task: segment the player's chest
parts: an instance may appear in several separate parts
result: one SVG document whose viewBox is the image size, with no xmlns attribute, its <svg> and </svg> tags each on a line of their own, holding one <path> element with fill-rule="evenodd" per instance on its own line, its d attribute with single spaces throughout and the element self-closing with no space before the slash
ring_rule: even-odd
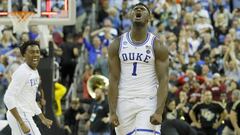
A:
<svg viewBox="0 0 240 135">
<path fill-rule="evenodd" d="M 30 74 L 28 79 L 27 80 L 26 85 L 25 86 L 30 89 L 33 88 L 37 88 L 40 82 L 40 79 L 38 75 L 36 74 Z"/>
<path fill-rule="evenodd" d="M 152 51 L 152 49 L 143 47 L 131 47 L 123 49 L 125 48 L 123 47 L 119 55 L 121 61 L 126 62 L 134 61 L 139 62 L 149 63 L 150 62 L 154 60 L 154 55 Z"/>
</svg>

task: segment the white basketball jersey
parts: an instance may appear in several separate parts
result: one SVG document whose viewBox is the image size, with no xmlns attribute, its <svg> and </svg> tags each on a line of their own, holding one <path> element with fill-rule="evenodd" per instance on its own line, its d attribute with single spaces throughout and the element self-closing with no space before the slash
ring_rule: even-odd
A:
<svg viewBox="0 0 240 135">
<path fill-rule="evenodd" d="M 124 33 L 121 37 L 119 51 L 119 56 L 121 63 L 121 70 L 119 86 L 119 97 L 122 98 L 148 97 L 154 97 L 157 93 L 157 86 L 158 82 L 156 77 L 155 68 L 155 59 L 153 46 L 155 37 L 153 34 L 149 33 L 148 32 L 146 40 L 143 43 L 139 44 L 134 44 L 130 37 L 130 32 L 126 32 L 128 33 Z"/>
</svg>

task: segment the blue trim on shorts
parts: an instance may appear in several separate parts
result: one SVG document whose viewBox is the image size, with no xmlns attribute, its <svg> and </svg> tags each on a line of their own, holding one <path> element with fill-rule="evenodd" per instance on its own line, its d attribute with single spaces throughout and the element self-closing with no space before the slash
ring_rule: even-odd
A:
<svg viewBox="0 0 240 135">
<path fill-rule="evenodd" d="M 131 135 L 135 132 L 135 128 L 134 130 L 126 134 L 127 135 Z"/>
<path fill-rule="evenodd" d="M 134 130 L 126 134 L 127 135 L 132 135 L 133 133 L 138 131 L 143 132 L 155 133 L 157 135 L 161 135 L 161 132 L 156 131 L 151 129 L 134 129 Z"/>
</svg>

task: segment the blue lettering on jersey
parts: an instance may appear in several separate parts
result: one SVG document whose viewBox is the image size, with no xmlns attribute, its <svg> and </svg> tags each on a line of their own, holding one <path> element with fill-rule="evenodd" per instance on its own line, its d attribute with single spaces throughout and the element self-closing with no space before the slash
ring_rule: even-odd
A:
<svg viewBox="0 0 240 135">
<path fill-rule="evenodd" d="M 36 78 L 34 79 L 30 79 L 30 82 L 31 86 L 39 85 L 38 84 L 38 79 Z"/>
<path fill-rule="evenodd" d="M 123 61 L 128 61 L 128 60 L 132 61 L 136 60 L 137 61 L 142 61 L 146 63 L 148 63 L 151 58 L 151 56 L 147 55 L 144 56 L 142 53 L 123 53 L 122 56 Z"/>
<path fill-rule="evenodd" d="M 143 54 L 137 53 L 137 57 L 136 60 L 138 61 L 142 61 L 141 57 L 142 57 Z"/>
<path fill-rule="evenodd" d="M 134 60 L 134 53 L 129 53 L 129 60 Z"/>
<path fill-rule="evenodd" d="M 147 54 L 144 60 L 145 63 L 149 63 L 148 62 L 151 57 L 148 55 Z"/>
</svg>

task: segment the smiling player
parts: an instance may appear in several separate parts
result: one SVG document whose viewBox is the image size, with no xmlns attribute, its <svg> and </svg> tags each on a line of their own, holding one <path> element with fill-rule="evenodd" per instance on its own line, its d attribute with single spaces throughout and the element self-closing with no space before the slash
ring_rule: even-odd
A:
<svg viewBox="0 0 240 135">
<path fill-rule="evenodd" d="M 40 131 L 34 122 L 32 118 L 34 115 L 38 115 L 40 119 L 43 124 L 50 128 L 52 124 L 52 121 L 46 118 L 42 113 L 36 101 L 36 96 L 37 90 L 40 80 L 39 74 L 37 70 L 37 67 L 39 63 L 40 57 L 40 50 L 39 43 L 35 41 L 28 41 L 23 44 L 20 48 L 21 53 L 25 59 L 25 63 L 19 66 L 19 68 L 12 74 L 12 79 L 6 92 L 4 96 L 4 102 L 8 109 L 7 115 L 7 119 L 11 128 L 12 135 L 21 135 L 25 134 L 32 135 L 41 135 Z"/>
</svg>

